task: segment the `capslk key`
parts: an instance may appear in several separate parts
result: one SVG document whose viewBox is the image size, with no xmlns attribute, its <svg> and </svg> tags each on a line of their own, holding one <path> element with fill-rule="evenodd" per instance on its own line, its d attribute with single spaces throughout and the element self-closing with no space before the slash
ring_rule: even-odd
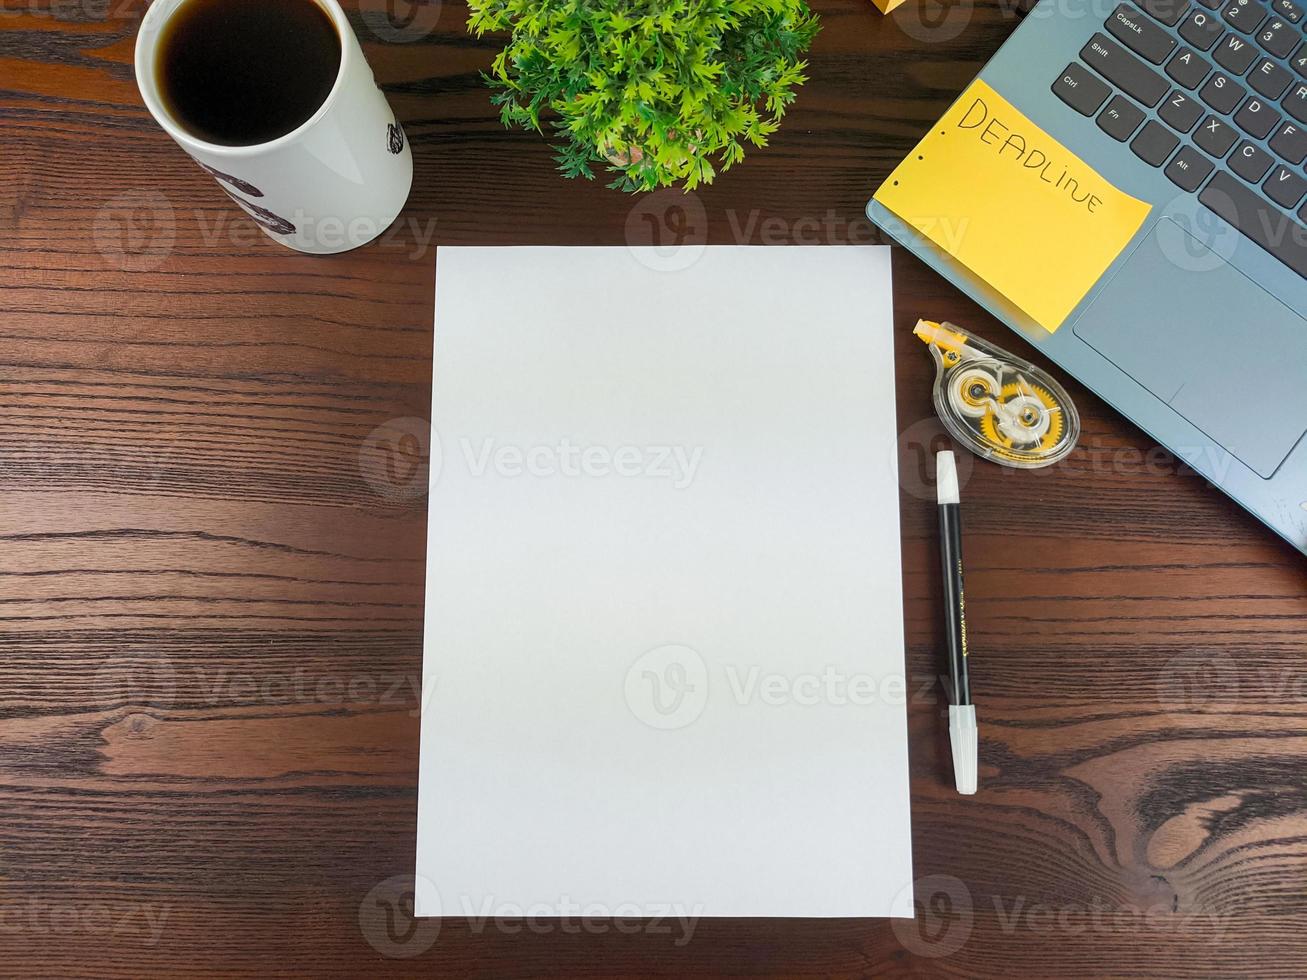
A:
<svg viewBox="0 0 1307 980">
<path fill-rule="evenodd" d="M 1105 23 L 1108 31 L 1132 50 L 1155 64 L 1161 64 L 1176 46 L 1176 42 L 1169 33 L 1141 15 L 1140 10 L 1122 2 Z"/>
<path fill-rule="evenodd" d="M 1100 33 L 1096 33 L 1081 51 L 1081 58 L 1094 70 L 1138 101 L 1151 108 L 1157 105 L 1169 87 L 1165 79 L 1111 39 Z"/>
<path fill-rule="evenodd" d="M 1223 171 L 1217 171 L 1198 197 L 1199 201 L 1257 244 L 1307 279 L 1307 229 L 1273 208 L 1255 192 Z"/>
</svg>

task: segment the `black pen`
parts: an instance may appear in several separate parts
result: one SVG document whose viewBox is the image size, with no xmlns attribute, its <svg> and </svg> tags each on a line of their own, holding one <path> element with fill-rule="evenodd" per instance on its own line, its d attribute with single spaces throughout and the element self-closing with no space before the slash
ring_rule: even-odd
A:
<svg viewBox="0 0 1307 980">
<path fill-rule="evenodd" d="M 978 765 L 978 734 L 975 711 L 970 692 L 961 539 L 960 497 L 955 458 L 952 450 L 937 453 L 937 497 L 939 516 L 941 559 L 944 588 L 946 633 L 952 701 L 949 708 L 949 727 L 956 786 L 959 793 L 968 795 L 976 793 Z"/>
</svg>

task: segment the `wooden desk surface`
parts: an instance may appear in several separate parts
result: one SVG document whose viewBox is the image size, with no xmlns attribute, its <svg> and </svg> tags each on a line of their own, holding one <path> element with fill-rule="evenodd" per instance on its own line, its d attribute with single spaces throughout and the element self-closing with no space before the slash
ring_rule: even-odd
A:
<svg viewBox="0 0 1307 980">
<path fill-rule="evenodd" d="M 1307 975 L 1307 567 L 1302 558 L 1082 389 L 1070 384 L 1085 419 L 1082 445 L 1066 464 L 1030 475 L 977 465 L 966 488 L 974 693 L 983 707 L 982 793 L 968 801 L 953 794 L 939 683 L 940 619 L 933 506 L 924 490 L 924 459 L 933 439 L 929 358 L 908 332 L 919 313 L 959 321 L 1029 357 L 1031 351 L 909 256 L 895 253 L 915 858 L 922 918 L 893 927 L 887 921 L 699 921 L 688 941 L 679 924 L 445 921 L 440 929 L 385 917 L 413 863 L 425 504 L 401 471 L 379 472 L 375 428 L 428 414 L 434 243 L 623 243 L 643 207 L 665 225 L 721 243 L 839 243 L 874 239 L 861 211 L 869 193 L 1018 22 L 1011 3 L 909 6 L 885 20 L 860 0 L 818 0 L 825 27 L 811 55 L 811 79 L 772 145 L 693 198 L 634 199 L 556 175 L 542 139 L 501 129 L 478 76 L 497 48 L 464 35 L 462 2 L 411 11 L 412 27 L 394 27 L 381 0 L 350 5 L 358 34 L 415 147 L 416 190 L 397 230 L 376 246 L 332 259 L 304 257 L 271 244 L 150 120 L 135 90 L 130 56 L 142 6 L 135 0 L 28 0 L 0 15 L 0 391 L 0 617 L 0 975 L 190 975 L 215 970 L 443 976 L 826 975 L 1284 977 Z"/>
</svg>

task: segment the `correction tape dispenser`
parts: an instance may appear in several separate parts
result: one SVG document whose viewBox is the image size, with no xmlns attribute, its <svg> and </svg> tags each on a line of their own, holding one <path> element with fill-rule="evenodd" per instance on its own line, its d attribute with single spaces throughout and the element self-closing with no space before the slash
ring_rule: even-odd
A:
<svg viewBox="0 0 1307 980">
<path fill-rule="evenodd" d="M 1070 454 L 1081 432 L 1078 413 L 1065 390 L 1042 370 L 993 345 L 970 336 L 952 324 L 920 320 L 913 333 L 928 345 L 937 367 L 933 398 L 938 416 L 953 437 L 979 456 L 1010 467 L 1031 469 L 1049 466 Z"/>
</svg>

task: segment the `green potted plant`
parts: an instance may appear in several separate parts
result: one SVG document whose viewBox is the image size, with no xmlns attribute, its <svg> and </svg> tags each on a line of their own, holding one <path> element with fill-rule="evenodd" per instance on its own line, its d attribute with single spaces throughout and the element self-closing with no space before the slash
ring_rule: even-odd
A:
<svg viewBox="0 0 1307 980">
<path fill-rule="evenodd" d="M 469 30 L 480 36 L 489 31 L 510 33 L 508 44 L 494 60 L 488 79 L 504 124 L 542 132 L 547 124 L 556 135 L 558 168 L 567 176 L 593 178 L 596 165 L 617 175 L 609 186 L 636 193 L 670 185 L 693 189 L 743 159 L 746 145 L 764 146 L 805 78 L 803 56 L 820 26 L 803 0 L 470 0 Z"/>
</svg>

